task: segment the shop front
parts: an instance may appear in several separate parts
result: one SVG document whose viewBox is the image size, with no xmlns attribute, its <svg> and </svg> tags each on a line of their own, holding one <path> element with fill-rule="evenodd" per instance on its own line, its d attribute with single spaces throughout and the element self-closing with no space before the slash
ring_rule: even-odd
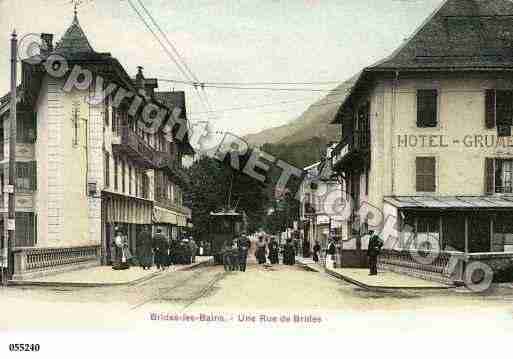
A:
<svg viewBox="0 0 513 359">
<path fill-rule="evenodd" d="M 408 272 L 437 277 L 445 281 L 457 280 L 454 273 L 450 273 L 448 269 L 451 257 L 460 258 L 463 262 L 456 277 L 462 280 L 464 266 L 478 258 L 481 263 L 486 263 L 494 271 L 496 278 L 503 277 L 506 271 L 513 272 L 513 197 L 492 196 L 395 196 L 385 198 L 385 212 L 397 218 L 401 229 L 399 238 L 393 241 L 385 241 L 385 248 L 380 262 L 384 267 Z M 427 262 L 421 257 L 414 255 L 418 252 L 433 258 L 432 262 Z"/>
<path fill-rule="evenodd" d="M 102 264 L 110 264 L 110 257 L 112 241 L 117 231 L 120 231 L 128 237 L 129 246 L 132 253 L 136 253 L 136 240 L 145 225 L 152 226 L 152 219 L 153 201 L 120 195 L 112 193 L 102 192 L 102 225 L 103 229 L 102 244 Z"/>
</svg>

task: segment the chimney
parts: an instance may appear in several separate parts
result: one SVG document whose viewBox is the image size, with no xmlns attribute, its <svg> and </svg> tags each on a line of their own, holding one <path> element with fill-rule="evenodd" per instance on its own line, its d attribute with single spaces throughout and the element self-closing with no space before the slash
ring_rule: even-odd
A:
<svg viewBox="0 0 513 359">
<path fill-rule="evenodd" d="M 141 89 L 143 89 L 145 86 L 144 81 L 143 68 L 142 66 L 138 66 L 137 69 L 138 70 L 136 76 L 136 86 Z"/>
<path fill-rule="evenodd" d="M 41 55 L 45 55 L 49 54 L 53 52 L 53 34 L 45 33 L 41 33 L 41 38 L 42 42 L 40 52 L 41 50 Z"/>
</svg>

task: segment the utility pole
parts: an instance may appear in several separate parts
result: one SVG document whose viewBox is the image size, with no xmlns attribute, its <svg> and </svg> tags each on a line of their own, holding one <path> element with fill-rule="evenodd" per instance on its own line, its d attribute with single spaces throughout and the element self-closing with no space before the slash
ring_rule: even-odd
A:
<svg viewBox="0 0 513 359">
<path fill-rule="evenodd" d="M 7 248 L 8 266 L 7 270 L 8 274 L 8 279 L 12 278 L 14 270 L 14 263 L 13 250 L 15 238 L 15 199 L 16 177 L 16 153 L 17 131 L 17 37 L 16 32 L 14 29 L 11 40 L 11 92 L 10 115 L 9 155 L 9 175 L 8 198 L 8 219 L 7 223 L 8 235 L 8 243 Z"/>
</svg>

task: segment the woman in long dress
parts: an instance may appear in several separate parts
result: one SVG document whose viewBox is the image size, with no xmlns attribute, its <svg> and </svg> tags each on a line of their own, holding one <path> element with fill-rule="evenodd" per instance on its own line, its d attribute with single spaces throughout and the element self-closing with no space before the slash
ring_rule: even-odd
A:
<svg viewBox="0 0 513 359">
<path fill-rule="evenodd" d="M 137 241 L 137 256 L 139 261 L 139 265 L 145 270 L 147 269 L 151 269 L 153 262 L 152 240 L 151 235 L 146 226 L 145 226 L 139 235 Z"/>
<path fill-rule="evenodd" d="M 287 242 L 284 247 L 283 264 L 288 265 L 294 265 L 295 263 L 295 250 L 294 246 L 291 241 L 290 238 Z"/>
<path fill-rule="evenodd" d="M 266 245 L 262 236 L 260 236 L 257 243 L 256 248 L 257 246 L 256 253 L 256 257 L 259 265 L 260 264 L 265 264 L 266 262 Z"/>
<path fill-rule="evenodd" d="M 274 238 L 271 238 L 270 242 L 269 243 L 269 259 L 271 264 L 279 264 L 279 260 L 278 256 L 279 252 L 279 248 L 278 244 Z"/>
</svg>

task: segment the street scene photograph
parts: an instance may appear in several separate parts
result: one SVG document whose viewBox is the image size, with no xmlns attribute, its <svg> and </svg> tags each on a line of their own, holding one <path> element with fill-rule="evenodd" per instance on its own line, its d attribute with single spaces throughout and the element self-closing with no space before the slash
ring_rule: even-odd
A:
<svg viewBox="0 0 513 359">
<path fill-rule="evenodd" d="M 406 336 L 416 332 L 429 348 L 465 342 L 465 347 L 488 339 L 498 341 L 513 328 L 513 6 L 512 0 L 175 0 L 0 0 L 0 332 L 5 334 L 0 351 L 14 357 L 16 352 L 58 353 L 50 342 L 16 335 L 23 333 L 86 333 L 100 337 L 87 350 L 109 356 L 163 354 L 153 342 L 166 342 L 155 336 L 170 333 L 171 345 L 187 344 L 193 357 L 212 345 L 228 353 L 227 337 L 231 344 L 252 338 L 256 355 L 273 356 L 270 343 L 281 338 L 284 354 L 302 340 L 307 348 L 297 355 L 333 355 L 331 335 L 339 334 L 351 354 L 359 355 L 363 341 L 374 338 L 380 342 L 368 350 L 383 350 L 388 335 L 410 344 Z M 117 341 L 109 336 L 118 333 L 141 333 L 140 339 Z M 294 335 L 294 346 L 284 345 L 286 335 Z M 153 341 L 142 340 L 154 332 Z"/>
</svg>

